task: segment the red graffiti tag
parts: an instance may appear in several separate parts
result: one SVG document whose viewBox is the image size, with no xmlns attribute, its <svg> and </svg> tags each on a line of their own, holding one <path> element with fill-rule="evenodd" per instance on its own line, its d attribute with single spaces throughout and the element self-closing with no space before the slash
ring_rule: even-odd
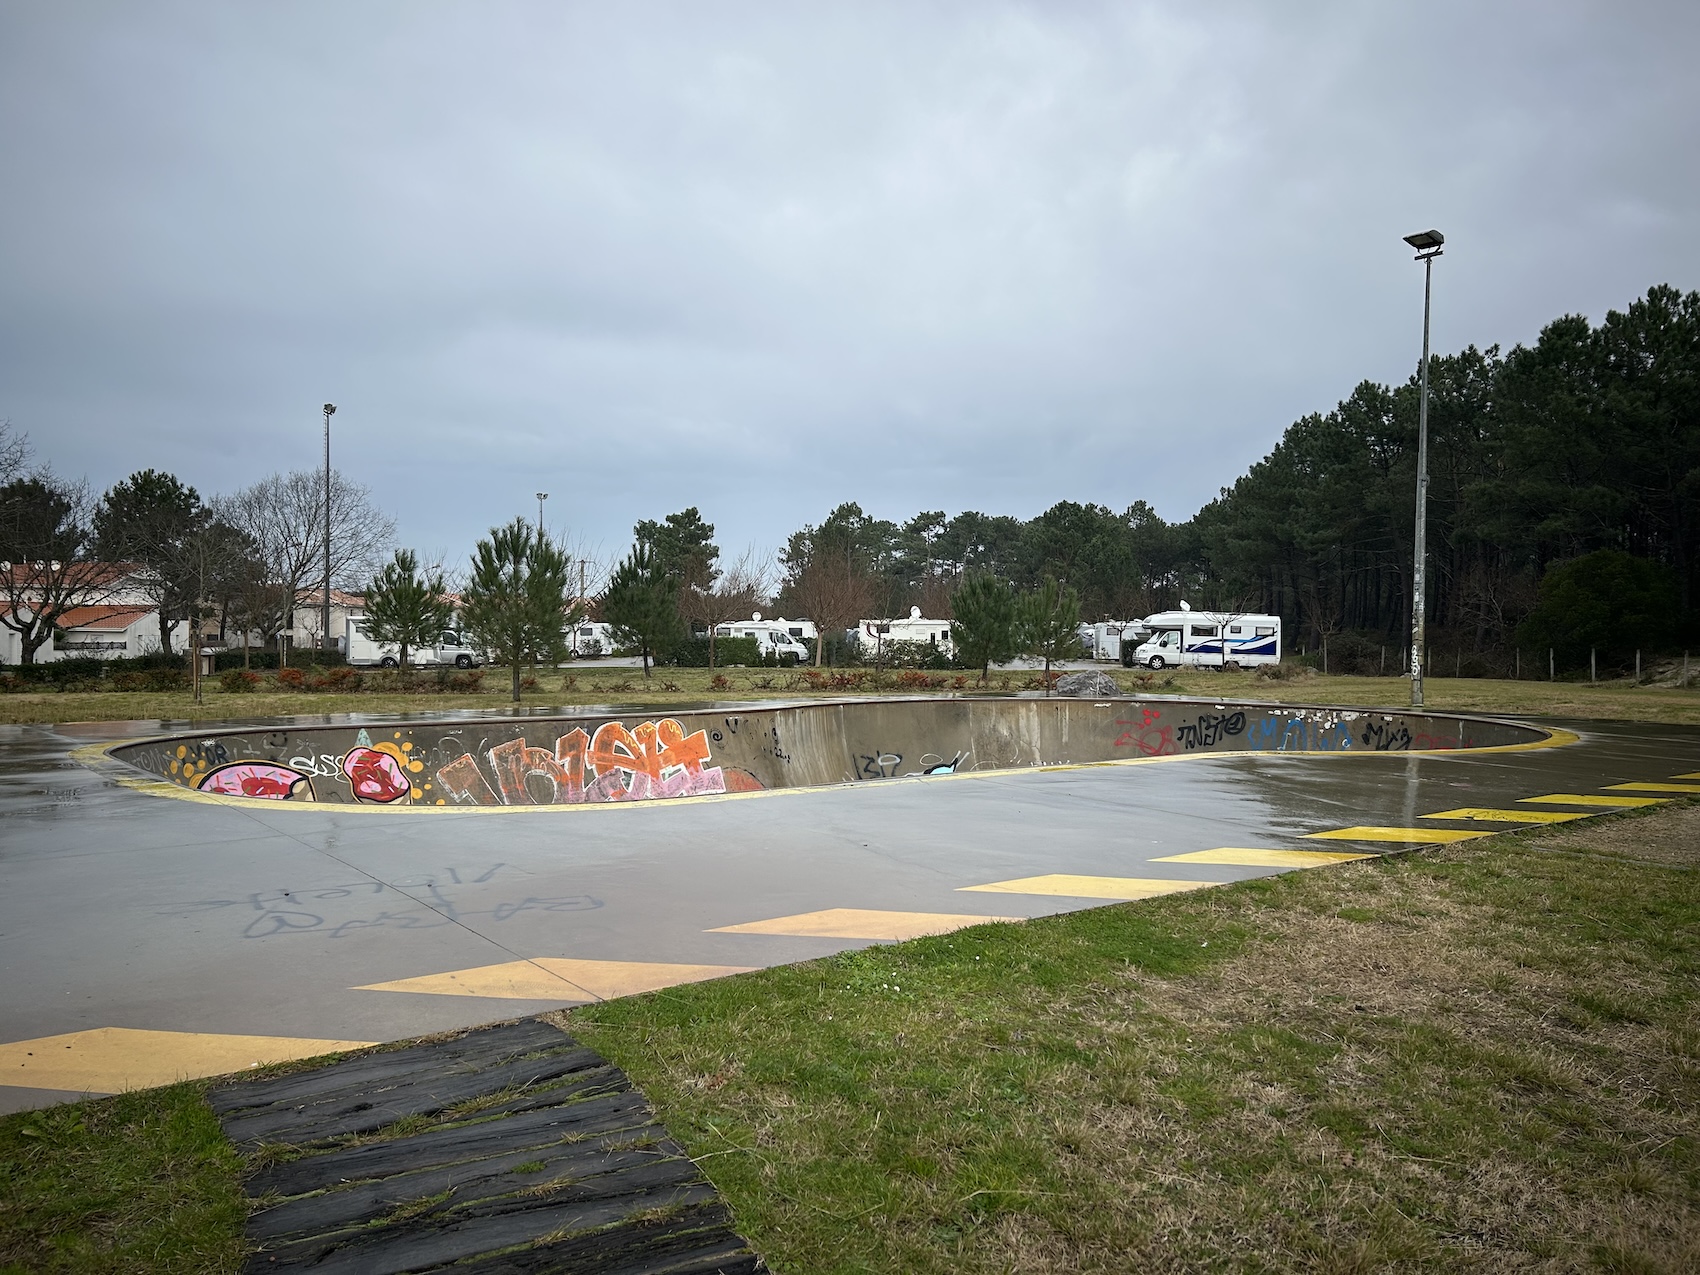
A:
<svg viewBox="0 0 1700 1275">
<path fill-rule="evenodd" d="M 1114 742 L 1114 747 L 1121 748 L 1132 747 L 1143 755 L 1154 756 L 1171 755 L 1176 751 L 1172 727 L 1155 725 L 1163 715 L 1160 709 L 1144 708 L 1139 722 L 1118 719 L 1115 724 L 1127 728 Z"/>
</svg>

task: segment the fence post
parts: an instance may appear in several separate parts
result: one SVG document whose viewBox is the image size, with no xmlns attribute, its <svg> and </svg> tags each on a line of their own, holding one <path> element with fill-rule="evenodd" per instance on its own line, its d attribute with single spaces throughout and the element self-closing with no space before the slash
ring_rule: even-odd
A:
<svg viewBox="0 0 1700 1275">
<path fill-rule="evenodd" d="M 1555 665 L 1553 648 L 1549 648 L 1549 681 L 1555 681 Z"/>
<path fill-rule="evenodd" d="M 1638 685 L 1641 680 L 1642 669 L 1641 664 L 1641 651 L 1637 648 L 1635 660 L 1635 680 Z"/>
<path fill-rule="evenodd" d="M 1514 664 L 1514 680 L 1520 680 L 1520 647 L 1515 649 Z"/>
<path fill-rule="evenodd" d="M 1595 684 L 1597 681 L 1597 648 L 1590 648 L 1590 684 Z"/>
</svg>

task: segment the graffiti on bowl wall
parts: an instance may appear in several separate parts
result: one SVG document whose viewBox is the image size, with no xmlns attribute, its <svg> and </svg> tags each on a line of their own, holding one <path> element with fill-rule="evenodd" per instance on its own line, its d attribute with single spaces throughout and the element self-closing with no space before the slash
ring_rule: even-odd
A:
<svg viewBox="0 0 1700 1275">
<path fill-rule="evenodd" d="M 665 718 L 628 728 L 620 722 L 603 722 L 592 735 L 577 727 L 558 738 L 552 751 L 517 738 L 485 751 L 487 769 L 469 752 L 437 769 L 436 778 L 454 804 L 497 805 L 536 805 L 639 801 L 722 793 L 761 787 L 747 772 L 737 772 L 732 785 L 722 768 L 710 765 L 709 737 L 703 729 L 687 736 L 678 720 Z"/>
</svg>

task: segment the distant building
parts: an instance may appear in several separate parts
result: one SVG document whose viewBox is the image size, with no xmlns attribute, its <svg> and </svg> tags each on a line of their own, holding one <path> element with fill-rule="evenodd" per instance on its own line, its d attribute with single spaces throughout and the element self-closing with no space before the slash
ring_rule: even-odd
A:
<svg viewBox="0 0 1700 1275">
<path fill-rule="evenodd" d="M 297 648 L 318 649 L 321 629 L 323 589 L 302 590 L 296 598 L 291 624 L 288 629 L 290 645 Z M 366 600 L 364 595 L 346 592 L 332 587 L 330 597 L 330 630 L 333 649 L 342 649 L 348 619 L 364 619 Z"/>
</svg>

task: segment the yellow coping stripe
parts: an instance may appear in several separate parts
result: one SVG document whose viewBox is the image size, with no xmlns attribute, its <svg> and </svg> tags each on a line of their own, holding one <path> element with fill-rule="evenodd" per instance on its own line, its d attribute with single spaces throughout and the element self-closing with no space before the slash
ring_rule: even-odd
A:
<svg viewBox="0 0 1700 1275">
<path fill-rule="evenodd" d="M 70 754 L 73 760 L 104 775 L 121 786 L 149 795 L 213 805 L 231 806 L 257 813 L 264 809 L 381 816 L 438 814 L 473 815 L 572 813 L 800 795 L 848 787 L 886 787 L 901 784 L 998 777 L 1009 778 L 1050 772 L 1152 765 L 1231 756 L 1386 757 L 1394 754 L 1367 749 L 1268 753 L 1260 750 L 1224 750 L 1104 760 L 965 770 L 943 775 L 897 777 L 878 781 L 820 784 L 634 802 L 591 802 L 571 804 L 496 806 L 393 806 L 358 803 L 330 803 L 279 801 L 202 792 L 141 772 L 112 754 L 119 747 L 187 736 L 147 736 L 76 747 Z M 1467 749 L 1409 749 L 1400 755 L 1466 754 L 1475 755 L 1525 751 L 1568 746 L 1581 741 L 1577 733 L 1553 727 L 1530 727 L 1548 732 L 1546 738 L 1528 742 Z M 1498 719 L 1474 719 L 1526 727 L 1527 723 L 1506 723 Z M 1345 711 L 1386 712 L 1382 708 Z M 1319 706 L 1289 706 L 1313 711 Z M 416 728 L 432 722 L 408 723 Z"/>
<path fill-rule="evenodd" d="M 1175 863 L 1200 863 L 1239 866 L 1306 868 L 1377 857 L 1368 853 L 1223 847 L 1155 858 L 1152 862 Z"/>
<path fill-rule="evenodd" d="M 1678 780 L 1691 780 L 1700 781 L 1700 771 L 1673 776 L 1672 778 Z"/>
<path fill-rule="evenodd" d="M 250 1069 L 256 1066 L 364 1048 L 376 1042 L 286 1037 L 192 1033 L 106 1027 L 0 1045 L 0 1084 L 93 1093 L 113 1093 Z"/>
<path fill-rule="evenodd" d="M 1376 842 L 1423 844 L 1443 844 L 1492 835 L 1488 832 L 1387 826 L 1356 826 L 1308 834 L 1307 838 Z"/>
<path fill-rule="evenodd" d="M 1057 874 L 1050 874 L 959 888 L 964 891 L 1107 899 L 1132 901 L 1203 888 L 1222 883 L 1200 881 Z"/>
<path fill-rule="evenodd" d="M 750 971 L 750 967 L 586 960 L 559 958 L 537 958 L 365 985 L 352 990 L 358 990 L 567 1002 L 611 999 Z"/>
<path fill-rule="evenodd" d="M 1564 794 L 1560 793 L 1519 799 L 1523 803 L 1570 805 L 1617 809 L 1636 808 L 1657 804 L 1670 800 L 1669 798 L 1624 797 L 1581 794 Z"/>
<path fill-rule="evenodd" d="M 1466 807 L 1419 816 L 1425 819 L 1522 823 L 1558 823 L 1588 817 L 1598 812 L 1591 811 L 1569 812 Z"/>
<path fill-rule="evenodd" d="M 1679 794 L 1693 794 L 1700 793 L 1700 784 L 1631 782 L 1607 785 L 1607 791 L 1622 791 Z"/>
<path fill-rule="evenodd" d="M 726 926 L 707 931 L 711 933 L 742 933 L 802 937 L 899 940 L 946 933 L 975 925 L 1023 920 L 1018 917 L 852 909 L 829 909 L 814 912 Z"/>
</svg>

